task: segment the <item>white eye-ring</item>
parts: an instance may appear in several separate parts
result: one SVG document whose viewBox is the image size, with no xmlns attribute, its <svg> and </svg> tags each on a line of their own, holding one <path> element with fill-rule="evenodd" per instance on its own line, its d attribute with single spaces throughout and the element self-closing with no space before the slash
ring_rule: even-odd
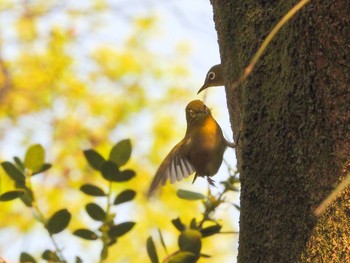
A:
<svg viewBox="0 0 350 263">
<path fill-rule="evenodd" d="M 194 117 L 195 116 L 195 112 L 193 110 L 189 110 L 189 113 L 191 117 Z"/>
<path fill-rule="evenodd" d="M 211 72 L 208 73 L 207 78 L 207 79 L 212 80 L 214 80 L 216 76 L 216 74 L 215 73 L 211 71 Z"/>
</svg>

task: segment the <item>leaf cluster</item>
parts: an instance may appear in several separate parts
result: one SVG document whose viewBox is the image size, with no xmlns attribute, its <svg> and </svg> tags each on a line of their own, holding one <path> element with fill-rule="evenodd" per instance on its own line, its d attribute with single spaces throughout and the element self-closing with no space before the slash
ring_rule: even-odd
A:
<svg viewBox="0 0 350 263">
<path fill-rule="evenodd" d="M 131 179 L 136 175 L 134 171 L 129 169 L 120 169 L 130 158 L 132 149 L 130 140 L 122 140 L 113 146 L 107 161 L 96 151 L 91 149 L 84 151 L 85 156 L 90 166 L 99 172 L 109 185 L 109 190 L 106 191 L 94 184 L 83 184 L 79 189 L 85 194 L 97 198 L 107 198 L 107 204 L 105 209 L 95 202 L 88 203 L 85 207 L 87 214 L 94 220 L 101 222 L 100 228 L 94 230 L 82 228 L 74 231 L 74 235 L 86 240 L 101 240 L 103 245 L 101 253 L 101 261 L 107 258 L 109 247 L 116 243 L 117 239 L 129 232 L 134 226 L 136 222 L 125 222 L 118 224 L 114 223 L 115 214 L 111 212 L 111 206 L 116 206 L 133 200 L 137 193 L 131 189 L 126 189 L 122 191 L 117 195 L 113 197 L 112 184 L 125 182 Z M 5 202 L 20 199 L 26 206 L 34 209 L 34 216 L 45 228 L 53 243 L 55 250 L 46 249 L 42 254 L 42 259 L 51 262 L 67 262 L 65 259 L 61 249 L 54 236 L 65 230 L 68 226 L 72 217 L 71 213 L 65 208 L 56 211 L 53 215 L 49 216 L 42 212 L 35 199 L 35 192 L 31 183 L 31 178 L 35 175 L 47 171 L 52 165 L 45 162 L 45 150 L 41 145 L 36 144 L 28 147 L 23 161 L 19 158 L 15 156 L 13 162 L 6 161 L 0 164 L 7 175 L 13 180 L 15 188 L 0 195 L 0 201 Z M 20 262 L 36 262 L 33 256 L 23 251 L 20 256 Z M 81 262 L 81 260 L 77 255 L 76 262 Z"/>
<path fill-rule="evenodd" d="M 30 187 L 29 183 L 32 176 L 42 173 L 50 169 L 52 165 L 48 163 L 45 163 L 45 152 L 43 148 L 40 144 L 36 144 L 31 146 L 27 149 L 23 162 L 20 158 L 16 157 L 13 158 L 13 162 L 6 161 L 1 163 L 2 167 L 8 176 L 14 181 L 15 185 L 15 189 L 1 194 L 0 197 L 0 201 L 10 201 L 15 199 L 20 198 L 25 205 L 29 207 L 32 207 L 34 200 L 34 196 Z"/>
<path fill-rule="evenodd" d="M 36 175 L 44 172 L 51 168 L 51 164 L 45 162 L 45 151 L 41 144 L 34 144 L 28 148 L 25 154 L 24 160 L 22 160 L 18 157 L 14 157 L 12 162 L 6 161 L 1 163 L 1 165 L 7 175 L 13 180 L 15 188 L 0 195 L 0 201 L 5 202 L 14 200 L 18 198 L 24 203 L 24 205 L 33 209 L 37 215 L 38 220 L 46 229 L 53 243 L 56 247 L 56 251 L 46 250 L 42 253 L 42 258 L 49 261 L 53 261 L 66 262 L 59 247 L 56 244 L 54 236 L 67 228 L 71 219 L 71 213 L 66 209 L 61 209 L 57 211 L 52 215 L 48 217 L 42 212 L 36 201 L 34 191 L 31 182 L 32 177 Z M 36 262 L 32 256 L 26 252 L 22 252 L 20 256 L 20 262 Z"/>
<path fill-rule="evenodd" d="M 85 150 L 84 155 L 91 168 L 100 174 L 103 185 L 88 183 L 82 184 L 79 191 L 95 199 L 85 205 L 85 211 L 91 219 L 100 223 L 96 229 L 80 228 L 73 231 L 73 235 L 85 240 L 94 241 L 99 239 L 102 244 L 100 258 L 101 262 L 107 258 L 112 245 L 116 244 L 119 238 L 130 232 L 134 227 L 136 223 L 132 221 L 128 221 L 116 224 L 115 220 L 116 214 L 112 212 L 112 208 L 133 200 L 136 196 L 136 191 L 129 189 L 124 189 L 117 193 L 113 192 L 113 185 L 123 183 L 130 180 L 136 175 L 134 171 L 124 167 L 130 158 L 132 149 L 131 142 L 127 139 L 116 143 L 110 151 L 108 158 L 104 158 L 100 153 L 92 149 Z M 35 192 L 31 183 L 31 178 L 37 174 L 45 172 L 52 166 L 45 162 L 45 151 L 41 145 L 36 144 L 28 147 L 23 162 L 19 157 L 14 157 L 13 162 L 6 161 L 0 164 L 8 176 L 13 180 L 15 188 L 0 195 L 0 201 L 4 202 L 19 199 L 27 206 L 34 209 L 36 218 L 42 223 L 51 239 L 55 249 L 45 249 L 42 254 L 42 259 L 52 262 L 67 262 L 64 257 L 61 245 L 56 243 L 55 236 L 67 228 L 72 218 L 71 214 L 67 208 L 62 208 L 49 216 L 42 212 L 35 199 Z M 203 208 L 202 219 L 198 221 L 195 217 L 186 225 L 179 217 L 171 221 L 172 225 L 179 231 L 178 240 L 178 250 L 168 255 L 164 261 L 172 263 L 181 262 L 197 262 L 199 258 L 206 258 L 211 257 L 202 252 L 202 239 L 224 233 L 220 230 L 224 227 L 214 217 L 215 210 L 225 202 L 224 194 L 230 191 L 238 191 L 235 185 L 239 182 L 234 172 L 226 181 L 222 182 L 223 190 L 217 195 L 213 195 L 209 188 L 207 195 L 185 190 L 178 190 L 177 196 L 185 202 L 190 201 L 201 201 Z M 159 262 L 156 246 L 151 236 L 147 240 L 147 251 L 152 263 Z M 20 256 L 20 262 L 36 262 L 33 256 L 23 251 Z M 160 240 L 163 248 L 167 251 L 164 239 L 159 229 Z M 83 262 L 78 255 L 75 262 Z M 100 206 L 102 198 L 104 201 L 105 207 Z M 240 208 L 233 204 L 238 209 Z"/>
<path fill-rule="evenodd" d="M 93 184 L 84 184 L 79 188 L 82 192 L 90 196 L 107 199 L 107 205 L 105 209 L 101 207 L 98 203 L 93 202 L 89 203 L 85 206 L 85 209 L 90 218 L 101 223 L 98 229 L 94 230 L 83 228 L 78 229 L 73 232 L 74 235 L 86 240 L 101 240 L 103 246 L 101 252 L 100 259 L 103 260 L 108 257 L 108 249 L 117 242 L 117 239 L 129 232 L 134 227 L 135 223 L 131 221 L 118 224 L 114 223 L 115 214 L 111 212 L 111 206 L 116 206 L 133 200 L 137 193 L 131 189 L 125 189 L 115 196 L 113 196 L 112 187 L 114 183 L 122 183 L 131 180 L 136 174 L 132 169 L 121 169 L 128 161 L 130 158 L 132 149 L 130 140 L 126 139 L 119 142 L 113 146 L 107 160 L 95 150 L 91 149 L 84 151 L 84 155 L 90 166 L 101 174 L 101 177 L 105 179 L 109 185 L 108 193 L 98 186 Z"/>
<path fill-rule="evenodd" d="M 201 252 L 202 244 L 202 239 L 208 237 L 221 233 L 222 226 L 218 221 L 214 219 L 213 215 L 216 209 L 225 202 L 224 194 L 230 191 L 238 191 L 238 189 L 234 186 L 239 182 L 236 176 L 238 174 L 234 173 L 225 181 L 220 183 L 225 186 L 224 188 L 217 197 L 213 195 L 209 189 L 207 195 L 195 192 L 184 190 L 178 190 L 177 195 L 179 198 L 190 201 L 201 201 L 204 208 L 201 221 L 197 222 L 196 218 L 193 218 L 188 225 L 183 223 L 180 218 L 173 219 L 171 222 L 173 225 L 180 233 L 178 237 L 178 244 L 179 250 L 167 256 L 167 258 L 162 262 L 175 263 L 195 263 L 202 257 L 207 258 L 211 256 Z M 151 236 L 147 240 L 146 247 L 147 245 L 147 251 L 152 263 L 159 263 L 159 259 L 154 241 Z M 161 243 L 165 251 L 167 250 L 164 240 L 160 231 L 159 232 Z M 238 209 L 240 208 L 234 204 L 233 205 Z M 233 234 L 237 232 L 229 232 Z"/>
</svg>

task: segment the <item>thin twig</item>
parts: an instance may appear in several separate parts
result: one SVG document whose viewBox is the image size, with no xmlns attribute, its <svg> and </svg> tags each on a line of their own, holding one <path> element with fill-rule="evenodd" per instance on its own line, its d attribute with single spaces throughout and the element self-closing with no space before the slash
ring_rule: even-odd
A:
<svg viewBox="0 0 350 263">
<path fill-rule="evenodd" d="M 297 11 L 298 11 L 310 1 L 311 0 L 302 0 L 290 10 L 288 12 L 277 24 L 268 35 L 261 45 L 260 47 L 254 56 L 251 60 L 249 64 L 245 69 L 243 73 L 238 80 L 234 82 L 231 86 L 232 91 L 233 90 L 239 86 L 242 82 L 246 80 L 253 70 L 256 64 L 260 58 L 267 47 L 274 37 L 282 27 L 284 25 L 294 16 Z"/>
<path fill-rule="evenodd" d="M 25 174 L 27 181 L 27 185 L 30 190 L 31 191 L 33 196 L 32 207 L 35 212 L 38 216 L 37 218 L 39 221 L 39 222 L 43 224 L 46 229 L 47 224 L 48 220 L 46 218 L 44 214 L 39 207 L 35 197 L 35 193 L 33 190 L 33 188 L 31 182 L 32 175 L 32 171 L 28 170 L 26 170 Z M 56 253 L 60 260 L 60 262 L 67 262 L 65 259 L 65 258 L 62 251 L 56 241 L 53 235 L 47 230 L 49 234 L 51 240 L 55 249 Z"/>
<path fill-rule="evenodd" d="M 346 187 L 349 186 L 350 182 L 350 173 L 348 173 L 344 179 L 330 195 L 315 209 L 314 213 L 316 216 L 320 216 L 325 210 L 331 202 L 333 202 Z"/>
<path fill-rule="evenodd" d="M 107 197 L 106 212 L 106 216 L 104 220 L 103 225 L 107 225 L 109 223 L 108 220 L 110 220 L 109 213 L 110 213 L 111 205 L 112 192 L 113 186 L 112 181 L 109 181 L 109 188 Z M 102 252 L 104 249 L 108 249 L 108 243 L 110 242 L 109 238 L 106 238 L 105 235 L 106 234 L 103 230 L 103 235 L 102 239 L 103 245 Z M 106 259 L 103 259 L 103 253 L 101 253 L 99 263 L 101 263 Z"/>
</svg>

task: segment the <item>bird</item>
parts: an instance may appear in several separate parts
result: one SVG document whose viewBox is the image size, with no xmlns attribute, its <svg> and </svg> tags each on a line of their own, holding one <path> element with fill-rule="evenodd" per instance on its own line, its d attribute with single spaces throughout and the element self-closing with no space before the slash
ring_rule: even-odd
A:
<svg viewBox="0 0 350 263">
<path fill-rule="evenodd" d="M 226 140 L 223 135 L 222 129 L 212 116 L 211 111 L 201 100 L 192 100 L 185 109 L 187 125 L 187 129 L 184 138 L 177 144 L 172 149 L 165 158 L 159 167 L 152 181 L 148 192 L 148 196 L 152 195 L 159 185 L 164 185 L 168 179 L 172 184 L 195 173 L 194 182 L 197 177 L 207 177 L 209 184 L 214 185 L 214 181 L 210 178 L 217 173 L 222 163 L 225 150 L 228 147 L 234 148 L 237 145 Z"/>
<path fill-rule="evenodd" d="M 199 90 L 197 93 L 198 94 L 202 91 L 209 87 L 218 86 L 224 86 L 224 82 L 222 70 L 222 66 L 221 64 L 217 64 L 217 65 L 212 66 L 209 70 L 207 74 L 203 85 Z"/>
</svg>

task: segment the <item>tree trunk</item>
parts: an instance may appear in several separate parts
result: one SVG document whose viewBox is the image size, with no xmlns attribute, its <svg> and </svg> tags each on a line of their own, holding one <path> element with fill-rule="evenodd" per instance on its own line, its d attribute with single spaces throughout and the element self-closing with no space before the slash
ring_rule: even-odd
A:
<svg viewBox="0 0 350 263">
<path fill-rule="evenodd" d="M 322 1 L 316 0 L 312 1 L 297 13 L 282 29 L 269 46 L 246 82 L 235 90 L 230 89 L 231 85 L 239 76 L 277 21 L 298 2 L 289 0 L 272 1 L 256 0 L 211 0 L 213 9 L 225 79 L 228 106 L 235 137 L 240 130 L 240 138 L 237 152 L 241 183 L 241 207 L 238 263 L 268 262 L 350 262 L 350 225 L 347 218 L 350 213 L 350 206 L 347 200 L 350 196 L 350 190 L 344 191 L 340 197 L 328 207 L 325 214 L 317 219 L 312 212 L 350 170 L 350 12 L 349 0 Z"/>
</svg>

